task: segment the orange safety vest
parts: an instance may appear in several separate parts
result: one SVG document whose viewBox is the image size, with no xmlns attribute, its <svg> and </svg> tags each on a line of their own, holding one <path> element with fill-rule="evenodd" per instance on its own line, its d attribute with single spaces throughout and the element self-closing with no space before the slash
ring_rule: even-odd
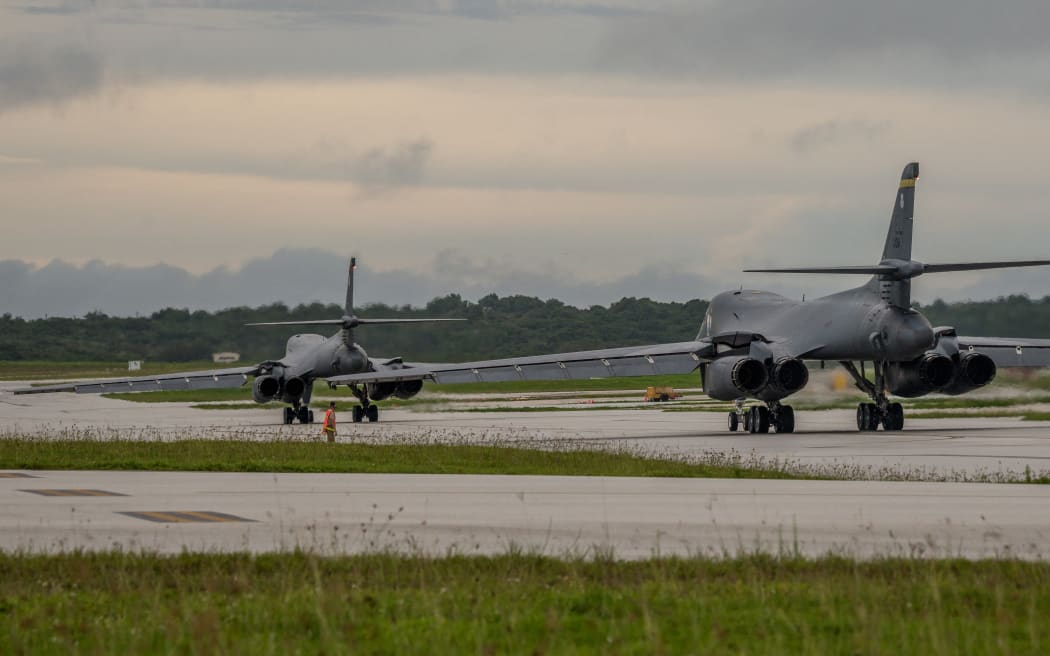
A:
<svg viewBox="0 0 1050 656">
<path fill-rule="evenodd" d="M 323 424 L 323 432 L 330 432 L 334 433 L 336 430 L 336 418 L 334 409 L 330 408 L 326 411 Z"/>
</svg>

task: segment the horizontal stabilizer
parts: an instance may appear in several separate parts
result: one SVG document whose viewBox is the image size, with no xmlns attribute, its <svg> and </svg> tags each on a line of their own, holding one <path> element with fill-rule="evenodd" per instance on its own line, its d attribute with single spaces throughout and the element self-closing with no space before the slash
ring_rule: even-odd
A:
<svg viewBox="0 0 1050 656">
<path fill-rule="evenodd" d="M 279 322 L 265 322 L 247 323 L 246 326 L 300 326 L 323 325 L 342 325 L 343 321 L 340 319 L 334 319 L 332 320 L 295 321 Z"/>
<path fill-rule="evenodd" d="M 856 266 L 822 267 L 782 268 L 760 269 L 745 269 L 744 272 L 781 273 L 822 274 L 858 274 L 869 275 L 892 274 L 898 270 L 898 267 L 890 265 L 875 265 L 873 266 Z"/>
<path fill-rule="evenodd" d="M 959 263 L 937 264 L 924 264 L 924 273 L 949 272 L 1022 267 L 1050 265 L 1050 260 L 1033 260 L 1029 261 L 1011 261 L 989 262 Z"/>
<path fill-rule="evenodd" d="M 467 320 L 460 318 L 415 318 L 411 319 L 395 318 L 378 318 L 374 319 L 353 317 L 349 319 L 316 320 L 298 321 L 248 323 L 247 326 L 314 326 L 329 325 L 351 327 L 364 325 L 419 323 L 462 321 Z"/>
</svg>

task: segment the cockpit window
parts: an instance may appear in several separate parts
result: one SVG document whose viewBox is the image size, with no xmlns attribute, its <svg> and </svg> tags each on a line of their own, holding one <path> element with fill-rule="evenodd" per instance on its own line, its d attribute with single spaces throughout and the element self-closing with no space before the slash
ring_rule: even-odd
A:
<svg viewBox="0 0 1050 656">
<path fill-rule="evenodd" d="M 712 317 L 710 307 L 706 313 L 699 332 L 698 337 L 699 338 L 709 337 L 711 335 L 712 321 Z"/>
</svg>

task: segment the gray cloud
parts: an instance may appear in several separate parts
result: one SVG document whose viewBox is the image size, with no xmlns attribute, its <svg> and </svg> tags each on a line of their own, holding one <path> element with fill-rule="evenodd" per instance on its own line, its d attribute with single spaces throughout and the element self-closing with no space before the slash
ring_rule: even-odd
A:
<svg viewBox="0 0 1050 656">
<path fill-rule="evenodd" d="M 788 144 L 796 153 L 804 154 L 825 147 L 855 140 L 869 141 L 887 131 L 891 127 L 889 122 L 876 122 L 861 120 L 844 121 L 840 120 L 831 120 L 802 128 L 789 137 Z"/>
<path fill-rule="evenodd" d="M 106 79 L 127 84 L 159 79 L 243 79 L 437 73 L 525 74 L 608 73 L 740 82 L 771 79 L 829 80 L 853 85 L 920 84 L 936 87 L 1013 87 L 1029 95 L 1050 89 L 1050 40 L 1043 38 L 1044 26 L 1050 23 L 1050 5 L 1040 0 L 1012 0 L 998 4 L 966 0 L 888 1 L 876 4 L 862 0 L 713 0 L 701 6 L 625 1 L 587 2 L 489 1 L 441 2 L 407 0 L 402 2 L 317 0 L 289 3 L 268 0 L 142 2 L 138 1 L 38 3 L 26 7 L 41 33 L 58 42 L 90 29 L 104 35 Z M 80 62 L 79 80 L 87 70 L 102 74 L 97 57 Z M 29 102 L 48 101 L 48 93 L 22 94 Z M 18 34 L 18 14 L 8 13 L 9 31 Z"/>
<path fill-rule="evenodd" d="M 421 138 L 389 148 L 373 148 L 348 163 L 348 171 L 352 180 L 379 189 L 420 184 L 423 180 L 425 168 L 433 149 L 433 144 L 429 139 Z"/>
<path fill-rule="evenodd" d="M 680 12 L 667 12 L 619 21 L 600 45 L 600 61 L 604 68 L 660 75 L 685 75 L 717 79 L 807 77 L 816 74 L 861 70 L 898 80 L 913 80 L 916 74 L 928 74 L 930 64 L 977 79 L 981 73 L 973 68 L 975 62 L 1003 62 L 1021 56 L 1050 54 L 1050 42 L 1045 37 L 1045 27 L 1050 21 L 1050 5 L 1040 0 L 1017 0 L 993 4 L 978 0 L 888 0 L 876 3 L 858 0 L 717 0 L 705 6 Z"/>
<path fill-rule="evenodd" d="M 52 47 L 23 43 L 2 47 L 0 61 L 0 111 L 41 103 L 61 103 L 75 97 L 100 92 L 104 81 L 102 58 L 96 53 L 83 47 L 70 45 Z"/>
</svg>

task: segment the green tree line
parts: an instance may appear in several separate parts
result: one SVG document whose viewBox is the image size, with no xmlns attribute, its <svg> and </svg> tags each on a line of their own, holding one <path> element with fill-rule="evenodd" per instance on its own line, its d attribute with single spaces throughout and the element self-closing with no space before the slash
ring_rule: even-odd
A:
<svg viewBox="0 0 1050 656">
<path fill-rule="evenodd" d="M 462 323 L 413 326 L 359 326 L 355 338 L 370 354 L 387 357 L 402 356 L 415 361 L 452 361 L 688 340 L 696 334 L 708 305 L 707 301 L 659 302 L 644 298 L 625 298 L 606 307 L 576 308 L 557 301 L 521 296 L 487 296 L 474 303 L 453 294 L 431 300 L 425 307 L 370 305 L 359 312 L 361 317 L 460 317 L 468 320 Z M 294 327 L 248 327 L 243 324 L 254 322 L 306 320 L 341 317 L 341 306 L 316 303 L 291 308 L 279 303 L 254 308 L 238 307 L 214 312 L 166 309 L 145 317 L 112 317 L 96 312 L 81 318 L 53 318 L 26 320 L 6 314 L 0 317 L 0 360 L 89 361 L 116 361 L 138 359 L 153 361 L 185 361 L 210 359 L 213 352 L 234 351 L 250 362 L 279 357 Z M 920 308 L 934 325 L 955 325 L 963 335 L 1050 337 L 1050 296 L 1035 301 L 1026 296 L 1009 296 L 989 301 L 949 303 L 938 301 Z"/>
</svg>

